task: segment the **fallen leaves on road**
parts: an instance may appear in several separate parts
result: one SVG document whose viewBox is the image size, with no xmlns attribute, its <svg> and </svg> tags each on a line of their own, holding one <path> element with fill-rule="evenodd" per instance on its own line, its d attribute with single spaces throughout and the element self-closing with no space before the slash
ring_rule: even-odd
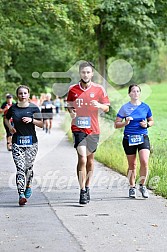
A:
<svg viewBox="0 0 167 252">
<path fill-rule="evenodd" d="M 151 224 L 151 226 L 155 227 L 159 227 L 158 226 L 157 224 Z"/>
</svg>

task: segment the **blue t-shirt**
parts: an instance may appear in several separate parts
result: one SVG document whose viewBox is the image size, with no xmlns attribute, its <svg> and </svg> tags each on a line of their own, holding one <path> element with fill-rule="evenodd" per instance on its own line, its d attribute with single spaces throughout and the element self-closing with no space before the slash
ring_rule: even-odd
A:
<svg viewBox="0 0 167 252">
<path fill-rule="evenodd" d="M 152 113 L 150 107 L 146 104 L 142 102 L 140 105 L 134 105 L 130 102 L 128 102 L 121 107 L 117 115 L 117 117 L 124 119 L 127 117 L 131 117 L 134 119 L 129 121 L 131 122 L 129 124 L 125 126 L 124 133 L 125 137 L 127 135 L 132 135 L 141 134 L 148 135 L 148 131 L 147 128 L 144 128 L 140 126 L 140 123 L 141 121 L 151 117 L 152 115 Z"/>
</svg>

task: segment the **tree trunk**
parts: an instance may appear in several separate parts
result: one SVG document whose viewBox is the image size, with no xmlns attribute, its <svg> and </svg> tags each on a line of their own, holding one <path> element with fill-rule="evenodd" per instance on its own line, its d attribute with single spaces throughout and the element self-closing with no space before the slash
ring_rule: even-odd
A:
<svg viewBox="0 0 167 252">
<path fill-rule="evenodd" d="M 106 80 L 107 82 L 106 77 L 107 77 L 106 70 L 106 57 L 104 55 L 100 54 L 99 57 L 99 73 L 102 77 L 101 80 L 102 84 L 106 91 L 107 87 Z"/>
<path fill-rule="evenodd" d="M 104 51 L 105 45 L 105 41 L 103 37 L 102 30 L 102 24 L 99 24 L 96 30 L 96 35 L 98 43 L 99 57 L 98 59 L 99 71 L 100 76 L 99 79 L 100 82 L 98 83 L 101 83 L 105 89 L 107 88 L 106 79 L 107 75 L 106 74 L 106 57 L 104 52 L 105 50 Z"/>
</svg>

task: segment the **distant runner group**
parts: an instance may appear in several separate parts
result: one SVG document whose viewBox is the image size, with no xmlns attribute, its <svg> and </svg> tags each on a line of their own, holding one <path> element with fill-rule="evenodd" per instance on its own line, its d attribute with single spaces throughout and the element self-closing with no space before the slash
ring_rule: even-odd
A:
<svg viewBox="0 0 167 252">
<path fill-rule="evenodd" d="M 7 94 L 6 101 L 1 105 L 0 113 L 3 113 L 3 120 L 6 131 L 7 149 L 12 152 L 13 159 L 16 167 L 16 183 L 19 196 L 19 206 L 25 205 L 28 199 L 32 194 L 33 165 L 35 160 L 38 149 L 38 141 L 35 129 L 36 126 L 44 129 L 46 133 L 50 133 L 52 126 L 53 110 L 55 107 L 57 116 L 62 105 L 59 97 L 56 97 L 55 104 L 51 99 L 51 94 L 48 94 L 39 101 L 33 97 L 30 101 L 30 90 L 28 86 L 22 85 L 16 89 L 17 102 L 13 103 L 11 94 Z M 94 65 L 90 62 L 82 62 L 79 67 L 80 80 L 77 84 L 71 85 L 65 98 L 66 108 L 69 112 L 72 120 L 71 127 L 74 139 L 74 147 L 76 150 L 78 159 L 77 164 L 77 175 L 80 188 L 79 204 L 87 204 L 90 200 L 90 195 L 91 179 L 93 175 L 94 165 L 94 156 L 99 142 L 100 132 L 98 117 L 100 112 L 109 112 L 110 102 L 108 96 L 103 86 L 92 81 L 94 73 Z M 150 144 L 148 134 L 148 128 L 154 124 L 151 110 L 149 106 L 140 100 L 141 88 L 136 84 L 130 84 L 128 92 L 130 97 L 130 101 L 122 106 L 118 112 L 115 122 L 115 128 L 120 128 L 124 127 L 123 146 L 128 162 L 129 198 L 136 198 L 136 175 L 137 153 L 138 150 L 140 165 L 140 176 L 139 189 L 144 199 L 149 197 L 146 185 L 148 174 L 148 165 L 150 150 Z"/>
</svg>

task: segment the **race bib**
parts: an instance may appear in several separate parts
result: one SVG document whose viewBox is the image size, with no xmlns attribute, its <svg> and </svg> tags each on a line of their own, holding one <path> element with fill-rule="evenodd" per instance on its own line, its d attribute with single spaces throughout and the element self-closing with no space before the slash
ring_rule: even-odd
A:
<svg viewBox="0 0 167 252">
<path fill-rule="evenodd" d="M 46 109 L 48 109 L 52 108 L 52 104 L 46 104 Z"/>
<path fill-rule="evenodd" d="M 75 123 L 78 128 L 90 128 L 91 126 L 91 118 L 89 117 L 76 117 L 76 119 Z"/>
<path fill-rule="evenodd" d="M 33 143 L 32 142 L 32 136 L 17 136 L 17 145 L 19 145 L 21 147 L 31 147 Z"/>
<path fill-rule="evenodd" d="M 142 135 L 129 135 L 129 139 L 128 137 L 129 141 L 129 146 L 138 145 L 144 143 L 144 136 Z"/>
</svg>

